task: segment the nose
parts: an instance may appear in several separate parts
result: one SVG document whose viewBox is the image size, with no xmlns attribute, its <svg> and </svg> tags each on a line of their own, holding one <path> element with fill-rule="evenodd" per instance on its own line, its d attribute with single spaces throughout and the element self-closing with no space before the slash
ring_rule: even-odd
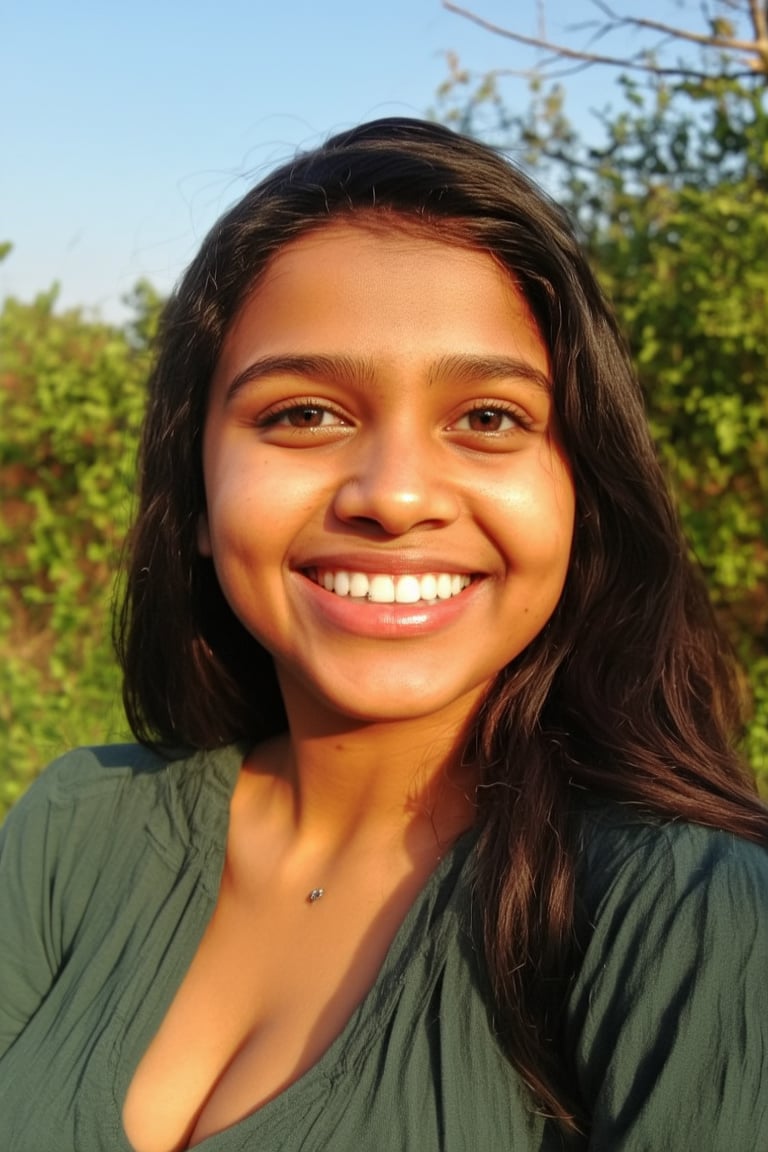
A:
<svg viewBox="0 0 768 1152">
<path fill-rule="evenodd" d="M 389 434 L 382 434 L 361 444 L 359 452 L 348 475 L 339 486 L 334 502 L 334 512 L 344 522 L 373 526 L 391 536 L 402 535 L 417 527 L 436 528 L 454 521 L 459 513 L 459 493 L 434 444 L 390 429 Z"/>
</svg>

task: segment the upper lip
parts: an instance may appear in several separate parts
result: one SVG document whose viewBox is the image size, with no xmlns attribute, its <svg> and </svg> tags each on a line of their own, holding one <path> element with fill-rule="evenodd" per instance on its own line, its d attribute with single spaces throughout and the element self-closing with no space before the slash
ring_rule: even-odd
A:
<svg viewBox="0 0 768 1152">
<path fill-rule="evenodd" d="M 413 574 L 418 575 L 429 573 L 444 573 L 473 575 L 477 573 L 477 569 L 467 567 L 466 561 L 424 553 L 400 554 L 365 552 L 367 553 L 336 553 L 324 555 L 314 555 L 309 559 L 296 565 L 297 569 L 304 571 L 314 569 L 338 571 L 363 572 L 369 574 L 388 574 L 394 576 Z"/>
</svg>

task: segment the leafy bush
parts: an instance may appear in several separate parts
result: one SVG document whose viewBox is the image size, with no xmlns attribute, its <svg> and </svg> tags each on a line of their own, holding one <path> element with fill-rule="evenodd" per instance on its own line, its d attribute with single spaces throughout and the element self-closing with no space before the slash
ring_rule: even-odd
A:
<svg viewBox="0 0 768 1152">
<path fill-rule="evenodd" d="M 8 298 L 0 315 L 0 486 L 3 495 L 0 540 L 4 561 L 4 580 L 0 589 L 0 813 L 14 801 L 35 773 L 54 755 L 73 745 L 118 737 L 126 728 L 119 697 L 119 682 L 110 640 L 110 597 L 122 542 L 130 514 L 136 448 L 158 300 L 148 285 L 138 285 L 133 300 L 135 322 L 123 329 L 88 319 L 79 310 L 55 314 L 56 289 L 27 304 Z"/>
</svg>

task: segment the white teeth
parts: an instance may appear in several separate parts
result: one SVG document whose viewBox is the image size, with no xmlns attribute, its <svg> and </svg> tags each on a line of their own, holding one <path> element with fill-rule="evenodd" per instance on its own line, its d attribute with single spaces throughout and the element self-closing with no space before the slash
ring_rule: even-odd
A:
<svg viewBox="0 0 768 1152">
<path fill-rule="evenodd" d="M 345 596 L 349 595 L 351 582 L 350 578 L 350 574 L 344 571 L 340 571 L 335 574 L 334 581 L 334 586 L 333 590 L 340 596 Z"/>
<path fill-rule="evenodd" d="M 452 578 L 450 574 L 442 573 L 437 576 L 436 589 L 437 598 L 442 600 L 451 598 L 452 592 Z"/>
<path fill-rule="evenodd" d="M 421 588 L 421 582 L 418 577 L 411 575 L 405 575 L 398 578 L 395 589 L 395 598 L 396 602 L 406 604 L 415 603 L 422 599 Z"/>
<path fill-rule="evenodd" d="M 350 574 L 350 580 L 349 595 L 355 598 L 365 598 L 368 593 L 369 583 L 368 576 L 364 573 L 359 573 L 355 572 Z"/>
<path fill-rule="evenodd" d="M 422 601 L 430 602 L 449 599 L 457 595 L 471 583 L 470 578 L 467 574 L 443 573 L 407 574 L 396 577 L 389 574 L 369 574 L 361 572 L 317 570 L 316 581 L 326 590 L 340 596 L 368 600 L 374 603 L 386 604 L 390 603 L 413 604 Z"/>
<path fill-rule="evenodd" d="M 435 575 L 430 573 L 421 577 L 421 594 L 423 599 L 428 600 L 434 600 L 437 595 L 437 579 Z"/>
<path fill-rule="evenodd" d="M 368 599 L 376 603 L 391 603 L 395 601 L 395 586 L 393 577 L 386 575 L 372 575 L 369 579 Z"/>
</svg>

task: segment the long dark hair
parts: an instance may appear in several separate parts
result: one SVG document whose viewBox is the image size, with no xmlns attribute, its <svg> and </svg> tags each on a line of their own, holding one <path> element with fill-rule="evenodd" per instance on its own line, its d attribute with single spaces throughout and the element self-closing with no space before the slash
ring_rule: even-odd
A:
<svg viewBox="0 0 768 1152">
<path fill-rule="evenodd" d="M 568 1128 L 579 1114 L 557 1046 L 563 1001 L 578 944 L 574 927 L 575 791 L 585 789 L 632 804 L 659 818 L 683 818 L 765 842 L 768 819 L 730 743 L 740 723 L 739 693 L 728 650 L 720 638 L 700 576 L 690 559 L 647 428 L 642 397 L 615 322 L 562 211 L 500 155 L 437 124 L 390 118 L 358 127 L 283 166 L 254 188 L 215 225 L 166 308 L 141 448 L 139 510 L 129 545 L 125 600 L 116 627 L 127 714 L 138 740 L 207 749 L 239 738 L 261 739 L 285 728 L 286 720 L 271 658 L 237 621 L 220 591 L 211 563 L 196 552 L 196 527 L 204 502 L 201 444 L 209 384 L 226 331 L 272 256 L 290 240 L 343 214 L 379 213 L 488 252 L 511 272 L 529 302 L 551 355 L 554 406 L 561 443 L 571 465 L 577 498 L 577 521 L 570 569 L 561 601 L 543 632 L 499 675 L 476 718 L 466 752 L 480 767 L 477 882 L 496 1023 L 510 1057 L 540 1102 Z"/>
</svg>

